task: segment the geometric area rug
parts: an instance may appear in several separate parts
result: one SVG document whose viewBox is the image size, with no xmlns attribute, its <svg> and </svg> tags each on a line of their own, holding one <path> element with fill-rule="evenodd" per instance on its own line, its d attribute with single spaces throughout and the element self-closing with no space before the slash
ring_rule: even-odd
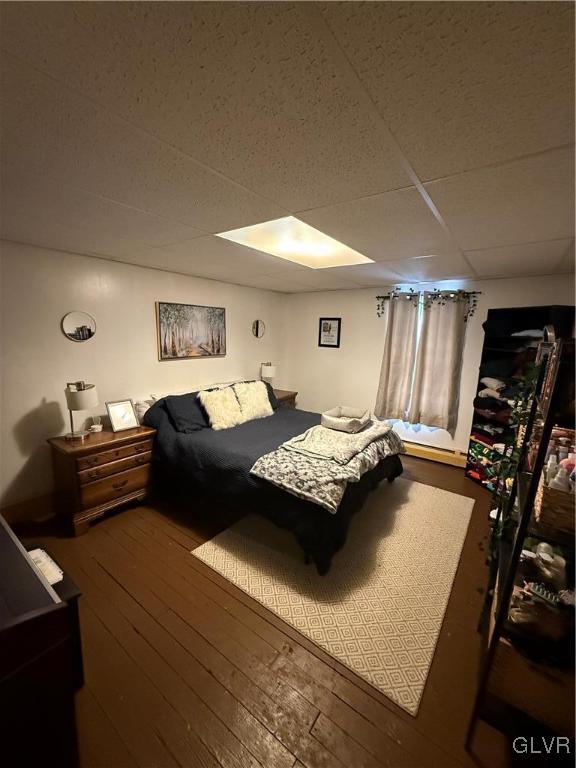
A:
<svg viewBox="0 0 576 768">
<path fill-rule="evenodd" d="M 383 483 L 370 495 L 363 508 L 352 519 L 346 544 L 334 558 L 328 575 L 318 576 L 314 566 L 304 564 L 302 552 L 291 534 L 259 516 L 249 515 L 191 553 L 266 607 L 412 715 L 416 715 L 426 682 L 461 553 L 474 503 L 473 499 L 399 477 L 393 484 Z"/>
</svg>

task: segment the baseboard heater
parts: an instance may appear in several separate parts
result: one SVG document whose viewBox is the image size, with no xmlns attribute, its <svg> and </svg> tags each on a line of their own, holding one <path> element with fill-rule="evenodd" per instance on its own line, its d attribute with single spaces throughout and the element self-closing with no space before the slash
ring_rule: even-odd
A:
<svg viewBox="0 0 576 768">
<path fill-rule="evenodd" d="M 465 467 L 466 463 L 466 454 L 457 450 L 441 449 L 418 443 L 410 442 L 403 440 L 407 455 L 447 464 L 459 467 Z"/>
</svg>

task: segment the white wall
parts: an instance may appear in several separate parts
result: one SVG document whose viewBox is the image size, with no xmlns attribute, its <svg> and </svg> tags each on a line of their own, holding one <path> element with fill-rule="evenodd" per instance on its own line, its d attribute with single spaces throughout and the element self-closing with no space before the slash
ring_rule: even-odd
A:
<svg viewBox="0 0 576 768">
<path fill-rule="evenodd" d="M 1 280 L 0 333 L 1 372 L 0 381 L 0 505 L 7 505 L 47 493 L 51 488 L 51 466 L 47 438 L 68 431 L 68 413 L 65 409 L 64 389 L 66 382 L 81 379 L 97 385 L 101 404 L 94 412 L 106 414 L 105 401 L 125 398 L 144 399 L 157 390 L 187 391 L 212 382 L 258 377 L 261 361 L 277 360 L 283 341 L 282 327 L 284 295 L 93 258 L 62 253 L 3 242 L 0 255 Z M 221 358 L 158 362 L 154 303 L 159 300 L 226 307 L 227 355 Z M 82 344 L 69 341 L 59 329 L 62 316 L 73 309 L 88 311 L 98 322 L 94 338 Z M 266 335 L 258 341 L 251 333 L 252 320 L 259 318 L 266 323 Z M 79 424 L 87 414 L 75 414 Z"/>
<path fill-rule="evenodd" d="M 287 340 L 281 365 L 286 385 L 299 391 L 298 407 L 321 412 L 338 404 L 374 408 L 384 344 L 384 318 L 377 318 L 375 296 L 384 292 L 384 288 L 289 295 L 286 305 Z M 475 396 L 483 339 L 482 323 L 486 320 L 488 309 L 495 308 L 560 304 L 574 305 L 573 275 L 473 281 L 445 281 L 442 286 L 481 291 L 475 315 L 468 321 L 463 359 L 458 422 L 454 437 L 445 431 L 397 423 L 395 427 L 404 439 L 438 447 L 466 451 L 472 420 L 472 402 Z M 319 348 L 317 344 L 319 317 L 343 317 L 340 349 Z"/>
<path fill-rule="evenodd" d="M 185 391 L 217 381 L 259 377 L 259 363 L 270 359 L 278 364 L 277 387 L 297 390 L 299 407 L 319 412 L 340 403 L 374 408 L 383 348 L 383 320 L 377 317 L 375 297 L 383 288 L 285 295 L 108 261 L 1 242 L 0 263 L 1 304 L 0 309 L 0 507 L 38 496 L 51 490 L 51 467 L 46 438 L 66 432 L 69 426 L 63 390 L 67 381 L 80 379 L 97 384 L 102 405 L 94 411 L 105 415 L 104 401 L 124 398 L 143 399 L 155 391 Z M 405 439 L 446 448 L 466 450 L 483 338 L 482 324 L 489 308 L 573 303 L 573 276 L 560 276 L 442 284 L 482 291 L 476 314 L 469 322 L 465 344 L 458 424 L 454 438 L 444 431 L 404 426 L 397 427 Z M 222 358 L 161 362 L 157 359 L 155 303 L 158 299 L 227 307 L 227 355 Z M 95 316 L 98 331 L 92 340 L 80 344 L 69 341 L 60 331 L 60 318 L 71 309 L 82 309 Z M 343 317 L 340 349 L 318 348 L 318 320 L 320 316 Z M 251 322 L 262 318 L 268 330 L 260 341 L 251 335 Z"/>
</svg>

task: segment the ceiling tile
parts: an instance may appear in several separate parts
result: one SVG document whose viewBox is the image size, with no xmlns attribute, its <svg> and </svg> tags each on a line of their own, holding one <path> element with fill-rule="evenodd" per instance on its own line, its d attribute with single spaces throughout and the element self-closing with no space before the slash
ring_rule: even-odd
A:
<svg viewBox="0 0 576 768">
<path fill-rule="evenodd" d="M 416 258 L 386 262 L 385 266 L 389 267 L 399 274 L 403 280 L 417 282 L 421 281 L 440 280 L 455 278 L 468 277 L 473 275 L 472 271 L 462 256 L 456 254 L 435 256 L 430 258 Z"/>
<path fill-rule="evenodd" d="M 237 272 L 241 270 L 247 274 L 287 275 L 311 271 L 307 268 L 291 264 L 284 260 L 211 235 L 155 249 L 159 259 L 173 264 L 177 262 L 180 266 L 179 271 L 187 271 L 192 268 L 196 269 L 204 264 L 214 265 Z"/>
<path fill-rule="evenodd" d="M 427 190 L 462 249 L 468 250 L 572 237 L 574 233 L 574 148 L 555 150 L 495 167 L 475 170 L 426 184 Z"/>
<path fill-rule="evenodd" d="M 311 272 L 310 268 L 288 262 L 286 260 L 273 258 L 274 260 L 267 264 L 265 268 L 257 273 L 260 274 L 277 277 L 282 277 L 291 278 L 297 280 L 299 274 Z"/>
<path fill-rule="evenodd" d="M 299 4 L 257 3 L 0 3 L 2 46 L 10 50 L 3 64 L 4 236 L 49 247 L 99 255 L 139 264 L 286 291 L 324 290 L 471 275 L 457 245 L 471 252 L 468 260 L 482 271 L 507 251 L 512 266 L 518 259 L 515 243 L 573 238 L 573 150 L 559 149 L 493 167 L 478 168 L 573 141 L 572 8 L 566 3 L 329 3 L 321 11 L 405 151 L 423 178 L 436 178 L 425 186 L 459 244 L 445 234 L 407 178 L 379 120 L 345 75 L 345 67 L 305 21 Z M 317 278 L 297 265 L 217 239 L 210 234 L 284 216 L 289 212 L 380 263 L 332 270 Z M 549 270 L 545 257 L 524 247 L 522 253 L 532 275 Z M 574 256 L 568 249 L 553 268 L 560 273 L 572 269 Z"/>
<path fill-rule="evenodd" d="M 283 277 L 263 276 L 233 265 L 207 259 L 204 257 L 202 249 L 195 251 L 191 250 L 185 257 L 167 254 L 161 249 L 143 248 L 129 256 L 117 259 L 134 265 L 163 270 L 221 282 L 254 287 L 268 287 L 268 281 L 275 286 L 269 290 L 280 290 Z M 301 288 L 305 286 L 297 286 Z"/>
<path fill-rule="evenodd" d="M 310 270 L 294 275 L 293 279 L 304 286 L 318 290 L 337 290 L 358 287 L 350 277 L 340 276 L 333 274 L 335 268 L 329 268 L 324 270 Z"/>
<path fill-rule="evenodd" d="M 455 246 L 449 239 L 415 188 L 409 188 L 386 193 L 332 206 L 299 213 L 299 218 L 376 261 L 385 261 L 435 253 L 439 251 L 454 250 Z"/>
<path fill-rule="evenodd" d="M 401 278 L 398 273 L 390 269 L 388 263 L 374 263 L 376 264 L 359 265 L 355 266 L 334 268 L 329 270 L 330 274 L 333 274 L 344 280 L 350 281 L 352 287 L 366 287 L 379 286 L 397 283 Z"/>
<path fill-rule="evenodd" d="M 198 233 L 193 229 L 83 192 L 48 182 L 40 177 L 32 178 L 6 172 L 2 176 L 2 194 L 0 198 L 0 209 L 1 235 L 4 239 L 35 244 L 49 248 L 119 257 L 131 255 L 149 247 L 172 242 L 187 236 L 192 238 Z"/>
<path fill-rule="evenodd" d="M 288 293 L 300 293 L 317 291 L 319 289 L 315 287 L 305 285 L 296 281 L 296 280 L 266 275 L 255 275 L 250 277 L 250 285 L 259 288 L 266 290 L 270 290 Z"/>
<path fill-rule="evenodd" d="M 285 215 L 284 209 L 212 173 L 179 152 L 107 112 L 6 54 L 2 66 L 3 157 L 8 170 L 30 175 L 44 176 L 56 182 L 97 194 L 208 232 L 218 231 Z"/>
<path fill-rule="evenodd" d="M 574 8 L 573 3 L 401 2 L 353 3 L 323 3 L 323 15 L 421 179 L 432 179 L 573 142 L 574 133 Z"/>
<path fill-rule="evenodd" d="M 170 246 L 141 249 L 133 249 L 130 254 L 130 263 L 190 275 L 204 276 L 209 272 L 218 271 L 219 276 L 231 275 L 233 270 L 222 261 L 206 258 L 204 248 L 204 238 L 199 238 L 198 241 L 187 241 L 187 249 L 177 250 Z M 195 242 L 199 243 L 195 246 L 191 245 Z"/>
<path fill-rule="evenodd" d="M 113 3 L 33 4 L 2 8 L 3 45 L 81 93 L 236 181 L 293 211 L 407 186 L 409 182 L 391 140 L 382 135 L 380 119 L 351 86 L 342 68 L 299 11 L 297 3 Z"/>
<path fill-rule="evenodd" d="M 570 240 L 557 240 L 538 243 L 530 243 L 487 249 L 466 252 L 466 256 L 473 268 L 480 277 L 490 277 L 524 275 L 535 275 L 552 274 L 557 270 L 570 244 Z"/>
</svg>

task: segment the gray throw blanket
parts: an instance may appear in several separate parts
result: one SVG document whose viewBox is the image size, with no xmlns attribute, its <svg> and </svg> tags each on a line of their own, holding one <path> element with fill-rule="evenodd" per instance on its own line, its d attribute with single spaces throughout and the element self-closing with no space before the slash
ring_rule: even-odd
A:
<svg viewBox="0 0 576 768">
<path fill-rule="evenodd" d="M 389 424 L 375 420 L 370 426 L 358 433 L 352 434 L 315 426 L 283 444 L 277 449 L 259 458 L 252 467 L 251 474 L 268 481 L 294 495 L 313 502 L 335 515 L 343 496 L 348 482 L 358 482 L 364 473 L 372 469 L 385 457 L 405 452 L 402 441 Z"/>
</svg>

